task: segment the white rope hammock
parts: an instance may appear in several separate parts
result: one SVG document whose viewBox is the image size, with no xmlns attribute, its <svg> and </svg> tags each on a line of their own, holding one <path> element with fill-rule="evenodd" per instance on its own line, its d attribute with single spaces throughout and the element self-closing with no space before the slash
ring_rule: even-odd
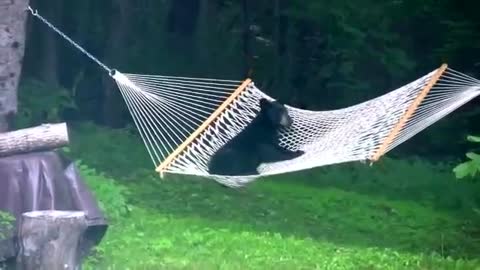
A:
<svg viewBox="0 0 480 270">
<path fill-rule="evenodd" d="M 255 117 L 259 110 L 259 100 L 263 98 L 272 99 L 260 90 L 249 79 L 243 82 L 219 80 L 115 73 L 113 76 L 127 104 L 152 160 L 160 173 L 188 174 L 212 178 L 228 186 L 241 186 L 261 176 L 297 171 L 332 164 L 362 160 L 376 161 L 381 156 L 480 94 L 480 81 L 443 66 L 402 87 L 376 98 L 351 107 L 329 111 L 309 111 L 287 106 L 289 113 L 293 119 L 292 127 L 280 133 L 280 145 L 290 150 L 303 150 L 305 154 L 295 159 L 260 165 L 258 175 L 243 176 L 211 175 L 208 171 L 208 163 L 213 154 L 236 135 Z"/>
<path fill-rule="evenodd" d="M 232 139 L 258 114 L 260 98 L 274 99 L 258 89 L 250 79 L 240 81 L 121 73 L 115 70 L 110 69 L 84 50 L 34 11 L 29 9 L 33 14 L 108 71 L 117 84 L 157 171 L 163 176 L 164 173 L 195 175 L 211 178 L 225 185 L 233 187 L 241 186 L 262 176 L 298 171 L 326 165 L 355 161 L 366 160 L 373 162 L 392 149 L 442 118 L 467 102 L 480 95 L 480 81 L 449 68 L 445 65 L 406 85 L 377 98 L 346 108 L 328 111 L 310 111 L 287 106 L 288 111 L 293 120 L 293 125 L 288 129 L 280 133 L 280 146 L 290 150 L 301 150 L 306 153 L 292 160 L 263 164 L 259 166 L 257 175 L 240 176 L 230 175 L 213 175 L 208 172 L 209 161 L 215 152 Z"/>
</svg>

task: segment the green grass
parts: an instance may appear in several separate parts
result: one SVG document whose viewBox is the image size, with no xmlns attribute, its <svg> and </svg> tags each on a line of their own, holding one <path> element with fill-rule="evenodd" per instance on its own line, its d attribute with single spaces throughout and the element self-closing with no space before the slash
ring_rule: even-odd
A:
<svg viewBox="0 0 480 270">
<path fill-rule="evenodd" d="M 479 184 L 456 181 L 451 171 L 452 164 L 433 164 L 420 160 L 385 160 L 371 167 L 361 164 L 347 164 L 322 168 L 265 179 L 239 190 L 228 189 L 208 180 L 174 176 L 168 177 L 166 181 L 159 180 L 154 173 L 141 143 L 124 131 L 114 132 L 89 125 L 75 128 L 72 133 L 71 155 L 106 174 L 81 166 L 82 172 L 111 219 L 111 225 L 104 239 L 88 262 L 86 269 L 480 269 L 480 236 L 478 216 L 473 215 L 473 208 L 479 206 Z"/>
</svg>

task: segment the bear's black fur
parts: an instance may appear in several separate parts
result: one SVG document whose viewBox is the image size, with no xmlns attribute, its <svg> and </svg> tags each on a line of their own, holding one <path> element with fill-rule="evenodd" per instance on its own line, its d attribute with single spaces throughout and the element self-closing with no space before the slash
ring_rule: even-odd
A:
<svg viewBox="0 0 480 270">
<path fill-rule="evenodd" d="M 289 115 L 287 110 L 283 105 L 276 101 L 269 101 L 266 99 L 260 99 L 260 111 L 250 124 L 243 129 L 240 133 L 221 148 L 213 155 L 209 163 L 209 173 L 220 175 L 253 175 L 258 173 L 257 168 L 260 164 L 285 160 L 296 158 L 304 153 L 303 151 L 291 151 L 279 146 L 279 131 L 292 125 L 293 121 Z"/>
</svg>

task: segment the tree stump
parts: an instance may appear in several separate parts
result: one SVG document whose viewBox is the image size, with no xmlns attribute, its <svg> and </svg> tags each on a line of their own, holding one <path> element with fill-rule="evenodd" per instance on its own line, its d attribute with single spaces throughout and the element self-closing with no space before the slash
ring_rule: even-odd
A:
<svg viewBox="0 0 480 270">
<path fill-rule="evenodd" d="M 49 210 L 47 211 L 35 211 L 22 214 L 22 223 L 19 230 L 19 244 L 20 248 L 17 260 L 17 264 L 16 268 L 20 270 L 78 270 L 82 266 L 79 258 L 78 245 L 81 237 L 87 227 L 86 217 L 84 212 L 76 211 L 63 211 Z"/>
<path fill-rule="evenodd" d="M 4 133 L 0 133 L 0 157 L 36 151 L 49 150 L 65 146 L 69 144 L 68 132 L 66 123 L 60 123 L 56 124 L 45 124 L 38 126 Z"/>
</svg>

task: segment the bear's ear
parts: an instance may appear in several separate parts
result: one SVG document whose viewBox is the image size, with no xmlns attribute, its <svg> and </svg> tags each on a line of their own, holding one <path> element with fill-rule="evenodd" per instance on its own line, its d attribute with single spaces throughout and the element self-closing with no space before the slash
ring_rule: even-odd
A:
<svg viewBox="0 0 480 270">
<path fill-rule="evenodd" d="M 263 98 L 261 98 L 260 101 L 260 109 L 263 110 L 267 110 L 271 105 L 271 104 L 267 99 Z"/>
</svg>

